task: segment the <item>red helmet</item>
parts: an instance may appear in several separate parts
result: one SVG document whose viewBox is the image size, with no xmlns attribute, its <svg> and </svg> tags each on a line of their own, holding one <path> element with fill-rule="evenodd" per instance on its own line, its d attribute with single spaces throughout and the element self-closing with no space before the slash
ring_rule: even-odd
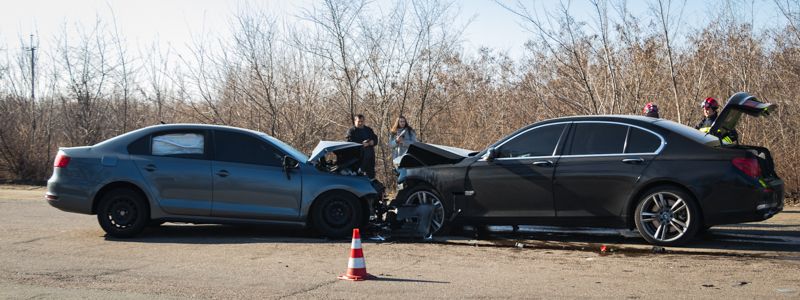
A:
<svg viewBox="0 0 800 300">
<path fill-rule="evenodd" d="M 712 98 L 713 97 L 709 97 L 707 98 L 701 102 L 701 107 L 704 108 L 710 108 L 716 110 L 719 106 L 719 104 L 716 99 Z"/>
<path fill-rule="evenodd" d="M 658 107 L 655 103 L 651 102 L 649 102 L 644 106 L 643 110 L 643 114 L 648 115 L 654 114 L 658 114 Z"/>
</svg>

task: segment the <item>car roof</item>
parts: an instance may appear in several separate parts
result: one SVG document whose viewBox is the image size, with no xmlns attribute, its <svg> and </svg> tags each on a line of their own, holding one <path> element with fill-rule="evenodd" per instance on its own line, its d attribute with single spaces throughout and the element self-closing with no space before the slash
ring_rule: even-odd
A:
<svg viewBox="0 0 800 300">
<path fill-rule="evenodd" d="M 561 117 L 547 120 L 536 123 L 538 124 L 554 122 L 577 121 L 636 121 L 646 123 L 653 123 L 659 120 L 658 118 L 654 118 L 645 116 L 633 115 L 579 115 L 573 116 Z"/>
<path fill-rule="evenodd" d="M 93 146 L 98 148 L 109 147 L 116 148 L 125 146 L 136 139 L 143 136 L 154 132 L 166 130 L 210 130 L 214 129 L 219 130 L 228 130 L 249 133 L 255 135 L 267 135 L 264 133 L 247 129 L 222 125 L 197 124 L 189 123 L 178 123 L 174 124 L 161 124 L 149 126 L 128 132 L 103 141 Z"/>
</svg>

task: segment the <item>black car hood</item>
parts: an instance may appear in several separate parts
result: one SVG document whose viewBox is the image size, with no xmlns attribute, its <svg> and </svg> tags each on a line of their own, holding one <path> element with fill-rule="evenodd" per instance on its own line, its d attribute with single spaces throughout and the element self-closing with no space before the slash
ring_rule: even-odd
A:
<svg viewBox="0 0 800 300">
<path fill-rule="evenodd" d="M 395 164 L 399 167 L 404 168 L 448 164 L 455 164 L 468 157 L 477 153 L 476 151 L 453 147 L 416 142 L 409 145 L 408 151 L 403 155 L 399 157 L 395 160 Z"/>
<path fill-rule="evenodd" d="M 770 103 L 764 103 L 755 98 L 755 97 L 744 92 L 740 92 L 731 96 L 728 100 L 726 104 L 720 112 L 717 118 L 710 128 L 709 132 L 717 136 L 722 137 L 728 136 L 730 132 L 734 130 L 739 122 L 740 118 L 743 113 L 754 117 L 765 116 L 769 115 L 778 105 Z"/>
</svg>

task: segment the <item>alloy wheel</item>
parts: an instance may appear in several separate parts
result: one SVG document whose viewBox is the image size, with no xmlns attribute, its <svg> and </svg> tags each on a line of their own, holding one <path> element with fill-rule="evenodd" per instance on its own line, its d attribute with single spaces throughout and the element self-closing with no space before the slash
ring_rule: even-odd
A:
<svg viewBox="0 0 800 300">
<path fill-rule="evenodd" d="M 645 199 L 638 212 L 643 231 L 642 234 L 645 234 L 660 242 L 671 242 L 679 239 L 685 235 L 689 229 L 692 221 L 691 213 L 686 201 L 676 194 L 667 192 L 658 192 L 649 196 Z"/>
<path fill-rule="evenodd" d="M 433 214 L 429 231 L 430 234 L 435 233 L 442 228 L 445 220 L 445 210 L 442 201 L 433 192 L 426 190 L 420 190 L 411 194 L 404 203 L 408 205 L 413 204 L 429 204 L 433 206 Z"/>
</svg>

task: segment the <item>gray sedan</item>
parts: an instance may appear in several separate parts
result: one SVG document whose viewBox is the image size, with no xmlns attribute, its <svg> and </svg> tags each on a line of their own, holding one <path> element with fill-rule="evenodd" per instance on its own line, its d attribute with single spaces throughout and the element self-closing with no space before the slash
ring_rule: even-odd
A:
<svg viewBox="0 0 800 300">
<path fill-rule="evenodd" d="M 373 211 L 372 207 L 381 199 L 382 187 L 359 172 L 361 145 L 347 142 L 321 142 L 309 157 L 283 142 L 264 133 L 234 127 L 192 124 L 173 124 L 147 127 L 109 139 L 93 146 L 61 148 L 56 156 L 53 175 L 48 181 L 47 202 L 64 211 L 96 215 L 101 226 L 111 237 L 129 237 L 140 233 L 146 226 L 166 222 L 275 224 L 305 226 L 309 225 L 325 236 L 336 238 L 346 236 L 352 229 L 366 223 Z"/>
</svg>

